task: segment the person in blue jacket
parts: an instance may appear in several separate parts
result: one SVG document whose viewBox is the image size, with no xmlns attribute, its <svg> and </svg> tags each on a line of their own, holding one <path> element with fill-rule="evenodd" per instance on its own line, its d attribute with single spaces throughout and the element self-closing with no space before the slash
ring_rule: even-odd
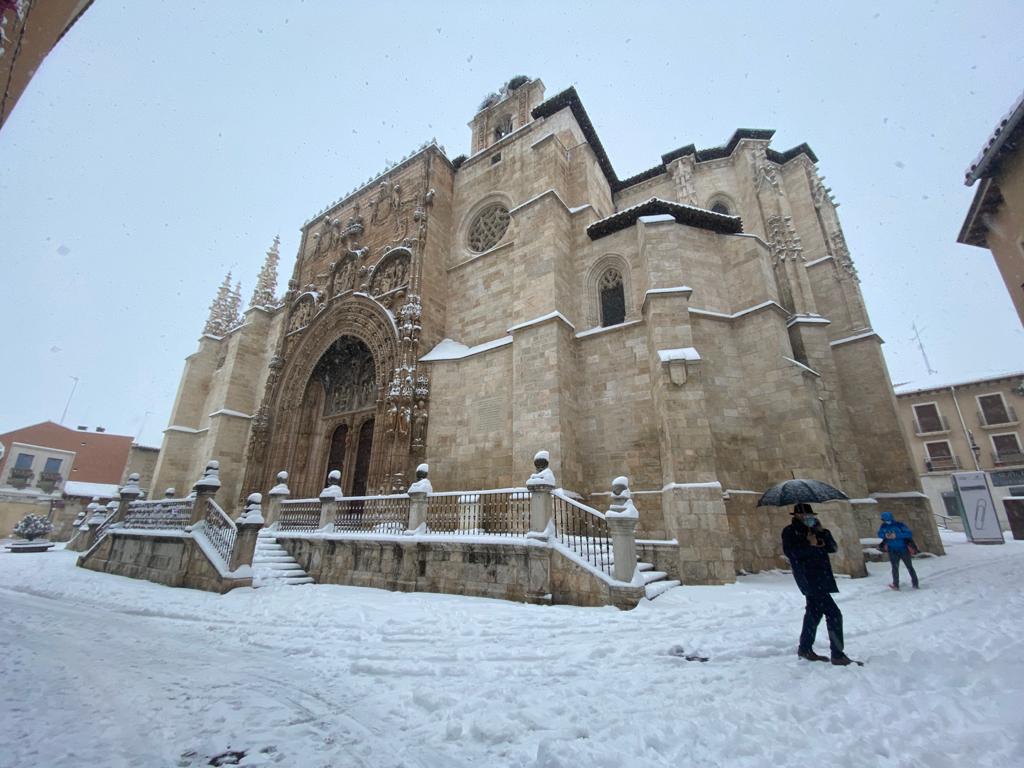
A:
<svg viewBox="0 0 1024 768">
<path fill-rule="evenodd" d="M 901 561 L 904 563 L 911 577 L 913 589 L 919 588 L 919 580 L 912 563 L 912 532 L 904 523 L 896 521 L 892 513 L 887 511 L 880 514 L 882 524 L 879 529 L 878 535 L 882 541 L 881 546 L 888 552 L 892 573 L 892 583 L 888 586 L 895 591 L 900 589 L 900 579 L 899 566 Z"/>
<path fill-rule="evenodd" d="M 833 665 L 845 666 L 853 663 L 844 653 L 843 624 L 841 611 L 830 594 L 839 592 L 828 555 L 837 551 L 837 545 L 829 530 L 821 526 L 809 504 L 796 504 L 792 515 L 792 523 L 782 531 L 783 552 L 790 562 L 793 576 L 806 601 L 805 613 L 798 648 L 798 657 L 811 661 L 831 661 Z M 823 615 L 827 624 L 831 655 L 830 659 L 815 653 L 812 646 Z"/>
</svg>

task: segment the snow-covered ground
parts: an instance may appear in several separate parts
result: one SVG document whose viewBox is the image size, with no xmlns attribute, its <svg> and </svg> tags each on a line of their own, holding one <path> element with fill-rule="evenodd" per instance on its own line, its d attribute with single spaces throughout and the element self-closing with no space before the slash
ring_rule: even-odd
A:
<svg viewBox="0 0 1024 768">
<path fill-rule="evenodd" d="M 239 764 L 308 768 L 354 766 L 535 766 L 539 768 L 635 766 L 925 766 L 929 767 L 1024 766 L 1024 541 L 982 548 L 950 533 L 947 557 L 917 561 L 923 589 L 890 592 L 887 564 L 870 565 L 871 578 L 839 581 L 849 654 L 868 663 L 861 668 L 802 662 L 795 655 L 803 601 L 788 574 L 746 576 L 733 586 L 679 588 L 632 611 L 530 606 L 491 600 L 325 586 L 233 591 L 224 597 L 75 569 L 73 552 L 0 555 L 0 724 L 0 766 L 202 767 L 229 749 L 246 753 Z M 676 646 L 711 658 L 707 663 L 688 661 L 672 652 Z M 823 623 L 816 649 L 828 652 Z"/>
</svg>

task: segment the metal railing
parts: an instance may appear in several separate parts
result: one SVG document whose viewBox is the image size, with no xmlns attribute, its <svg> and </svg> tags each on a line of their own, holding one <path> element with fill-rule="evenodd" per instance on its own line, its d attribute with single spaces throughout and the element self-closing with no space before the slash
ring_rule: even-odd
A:
<svg viewBox="0 0 1024 768">
<path fill-rule="evenodd" d="M 196 528 L 202 533 L 220 556 L 225 566 L 229 566 L 237 534 L 237 526 L 213 499 L 208 499 L 206 513 L 201 525 Z"/>
<path fill-rule="evenodd" d="M 282 501 L 277 524 L 277 528 L 284 531 L 314 531 L 320 527 L 320 502 L 319 498 Z"/>
<path fill-rule="evenodd" d="M 1010 451 L 1006 452 L 993 452 L 992 454 L 994 463 L 997 465 L 1024 464 L 1024 452 L 1018 451 Z"/>
<path fill-rule="evenodd" d="M 556 490 L 552 495 L 553 514 L 557 539 L 584 560 L 595 568 L 609 576 L 613 576 L 613 551 L 611 538 L 605 516 L 596 510 L 573 500 L 565 496 Z"/>
<path fill-rule="evenodd" d="M 194 500 L 190 498 L 183 499 L 164 499 L 153 501 L 137 501 L 130 504 L 122 524 L 122 528 L 137 529 L 182 530 L 188 526 L 191 518 Z"/>
<path fill-rule="evenodd" d="M 525 537 L 530 527 L 530 493 L 524 488 L 445 492 L 428 495 L 426 521 L 428 531 L 432 533 L 447 533 L 465 535 L 487 535 Z"/>
<path fill-rule="evenodd" d="M 334 531 L 372 532 L 376 533 L 399 534 L 404 532 L 408 527 L 411 499 L 406 493 L 393 495 L 368 497 L 345 497 L 338 500 L 338 508 L 334 522 Z"/>
<path fill-rule="evenodd" d="M 993 412 L 987 413 L 983 410 L 978 410 L 977 413 L 980 424 L 986 427 L 1013 424 L 1017 422 L 1017 416 L 1013 406 L 1005 405 L 1001 412 L 999 409 L 993 409 Z"/>
<path fill-rule="evenodd" d="M 947 457 L 933 457 L 925 460 L 926 470 L 930 472 L 947 471 L 960 469 L 960 462 L 956 456 L 949 456 Z"/>
</svg>

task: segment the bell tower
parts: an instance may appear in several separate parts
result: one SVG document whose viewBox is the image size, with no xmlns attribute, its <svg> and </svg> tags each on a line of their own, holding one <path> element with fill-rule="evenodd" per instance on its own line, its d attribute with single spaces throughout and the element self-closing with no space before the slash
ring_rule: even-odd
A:
<svg viewBox="0 0 1024 768">
<path fill-rule="evenodd" d="M 532 120 L 531 111 L 543 101 L 544 85 L 540 79 L 531 79 L 525 76 L 517 76 L 508 81 L 500 90 L 487 96 L 482 103 L 479 110 L 469 124 L 472 131 L 471 155 L 480 152 Z"/>
</svg>

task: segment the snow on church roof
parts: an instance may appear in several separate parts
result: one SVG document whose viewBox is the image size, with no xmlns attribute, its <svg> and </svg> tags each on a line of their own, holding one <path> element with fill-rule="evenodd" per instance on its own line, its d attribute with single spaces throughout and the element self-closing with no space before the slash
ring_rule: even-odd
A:
<svg viewBox="0 0 1024 768">
<path fill-rule="evenodd" d="M 668 213 L 677 223 L 701 228 L 724 234 L 737 234 L 743 231 L 741 217 L 723 214 L 701 208 L 653 197 L 648 200 L 597 221 L 588 226 L 587 233 L 591 240 L 596 240 L 633 225 L 639 218 Z"/>
</svg>

